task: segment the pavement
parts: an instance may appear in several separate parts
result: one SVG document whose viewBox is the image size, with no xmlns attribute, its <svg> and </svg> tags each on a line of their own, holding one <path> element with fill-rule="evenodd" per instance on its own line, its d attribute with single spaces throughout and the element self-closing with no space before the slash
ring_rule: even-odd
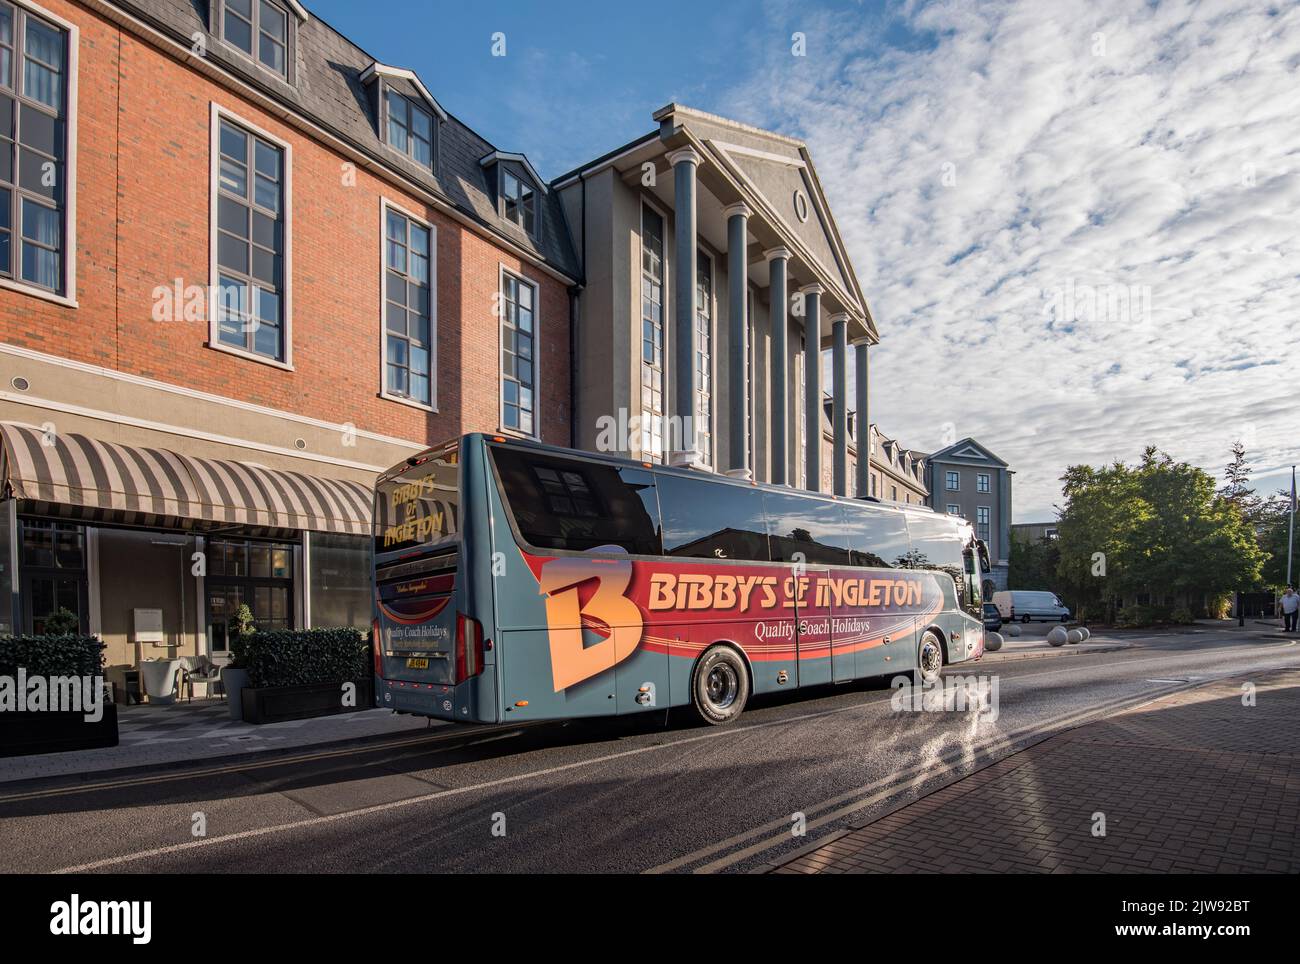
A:
<svg viewBox="0 0 1300 964">
<path fill-rule="evenodd" d="M 1054 735 L 916 800 L 821 840 L 773 868 L 778 873 L 919 873 L 952 872 L 1019 873 L 1300 872 L 1300 668 L 1213 681 L 1154 699 L 1146 704 Z"/>
<path fill-rule="evenodd" d="M 379 708 L 331 716 L 258 725 L 230 720 L 227 702 L 214 699 L 163 705 L 149 704 L 118 706 L 119 740 L 118 747 L 0 758 L 0 785 L 34 779 L 237 758 L 255 754 L 268 754 L 425 732 L 432 721 Z"/>
</svg>

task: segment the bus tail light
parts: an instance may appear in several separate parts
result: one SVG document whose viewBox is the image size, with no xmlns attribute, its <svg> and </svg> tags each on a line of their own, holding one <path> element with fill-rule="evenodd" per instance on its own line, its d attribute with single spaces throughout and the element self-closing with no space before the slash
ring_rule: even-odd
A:
<svg viewBox="0 0 1300 964">
<path fill-rule="evenodd" d="M 456 644 L 455 649 L 456 679 L 458 683 L 477 675 L 482 671 L 484 662 L 484 642 L 482 625 L 479 621 L 459 612 L 456 624 Z"/>
<path fill-rule="evenodd" d="M 372 644 L 374 668 L 374 676 L 377 680 L 383 678 L 382 650 L 380 633 L 378 620 L 377 619 L 372 622 Z"/>
</svg>

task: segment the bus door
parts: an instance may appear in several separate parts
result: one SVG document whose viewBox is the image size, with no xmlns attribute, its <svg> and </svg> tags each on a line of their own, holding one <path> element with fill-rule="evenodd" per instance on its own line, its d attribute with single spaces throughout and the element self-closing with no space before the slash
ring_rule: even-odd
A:
<svg viewBox="0 0 1300 964">
<path fill-rule="evenodd" d="M 789 594 L 795 599 L 797 660 L 799 673 L 798 682 L 800 687 L 830 683 L 833 679 L 833 660 L 832 609 L 826 584 L 829 572 L 826 568 L 812 567 L 797 567 L 789 578 L 793 592 Z"/>
<path fill-rule="evenodd" d="M 855 663 L 855 649 L 864 642 L 868 633 L 869 621 L 860 615 L 857 607 L 848 604 L 851 590 L 845 584 L 860 577 L 847 572 L 831 570 L 828 578 L 837 582 L 827 585 L 830 605 L 832 678 L 834 682 L 849 682 L 859 675 Z"/>
</svg>

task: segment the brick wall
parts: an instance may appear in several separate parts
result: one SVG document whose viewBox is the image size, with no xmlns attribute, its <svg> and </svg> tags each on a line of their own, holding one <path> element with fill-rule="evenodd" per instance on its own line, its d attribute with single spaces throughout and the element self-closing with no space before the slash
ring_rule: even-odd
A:
<svg viewBox="0 0 1300 964">
<path fill-rule="evenodd" d="M 55 355 L 379 433 L 432 442 L 466 432 L 498 429 L 498 329 L 492 310 L 501 263 L 540 285 L 541 388 L 538 409 L 544 440 L 568 445 L 569 309 L 564 285 L 393 186 L 357 168 L 351 187 L 343 181 L 345 158 L 90 11 L 66 0 L 45 0 L 46 9 L 80 26 L 77 168 L 77 308 L 66 307 L 10 290 L 0 290 L 0 340 Z M 213 102 L 292 146 L 292 372 L 206 347 L 208 322 L 153 321 L 155 287 L 209 284 L 210 107 Z M 381 195 L 423 218 L 437 229 L 437 414 L 381 398 Z"/>
</svg>

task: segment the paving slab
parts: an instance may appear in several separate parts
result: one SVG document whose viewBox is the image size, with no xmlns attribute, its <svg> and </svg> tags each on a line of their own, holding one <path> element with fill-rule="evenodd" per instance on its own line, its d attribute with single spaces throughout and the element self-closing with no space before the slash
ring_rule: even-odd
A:
<svg viewBox="0 0 1300 964">
<path fill-rule="evenodd" d="M 1289 669 L 1204 684 L 1065 732 L 1009 756 L 935 792 L 795 854 L 774 869 L 778 873 L 995 872 L 1155 873 L 1181 870 L 1198 873 L 1300 873 L 1300 670 Z"/>
<path fill-rule="evenodd" d="M 229 719 L 229 708 L 223 700 L 195 701 L 164 706 L 147 704 L 118 707 L 119 743 L 118 747 L 0 758 L 0 784 L 22 781 L 227 758 L 233 756 L 303 749 L 424 732 L 431 722 L 421 717 L 397 714 L 378 708 L 324 717 L 257 725 Z M 436 727 L 453 724 L 433 722 Z"/>
</svg>

